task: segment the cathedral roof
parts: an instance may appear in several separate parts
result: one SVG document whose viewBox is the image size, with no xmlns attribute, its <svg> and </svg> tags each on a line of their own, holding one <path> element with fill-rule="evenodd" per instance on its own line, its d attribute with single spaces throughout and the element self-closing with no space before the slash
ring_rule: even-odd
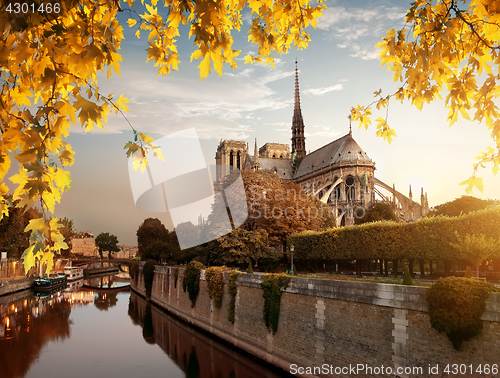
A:
<svg viewBox="0 0 500 378">
<path fill-rule="evenodd" d="M 350 133 L 330 143 L 307 155 L 302 159 L 298 168 L 294 176 L 296 178 L 307 175 L 313 172 L 331 165 L 346 165 L 365 164 L 374 165 L 373 161 L 368 156 L 361 148 L 353 138 L 351 133 Z"/>
<path fill-rule="evenodd" d="M 265 170 L 273 170 L 278 174 L 281 179 L 292 180 L 292 168 L 290 159 L 281 159 L 263 158 L 259 158 L 260 169 Z"/>
</svg>

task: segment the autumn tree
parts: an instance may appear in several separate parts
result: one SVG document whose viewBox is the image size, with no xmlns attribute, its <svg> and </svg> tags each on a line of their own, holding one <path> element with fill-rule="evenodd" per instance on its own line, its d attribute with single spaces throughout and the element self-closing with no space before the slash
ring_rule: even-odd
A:
<svg viewBox="0 0 500 378">
<path fill-rule="evenodd" d="M 213 263 L 221 265 L 248 264 L 254 262 L 261 262 L 264 260 L 278 260 L 283 254 L 275 250 L 275 248 L 269 246 L 268 234 L 265 230 L 261 229 L 254 231 L 249 231 L 239 228 L 237 228 L 230 233 L 223 236 L 208 243 L 208 250 L 210 254 L 209 259 Z"/>
<path fill-rule="evenodd" d="M 466 186 L 466 192 L 471 193 L 474 187 L 483 190 L 483 181 L 477 175 L 478 168 L 487 165 L 492 166 L 493 173 L 497 174 L 500 162 L 500 111 L 495 102 L 500 95 L 500 89 L 498 71 L 500 63 L 500 3 L 496 0 L 443 0 L 435 2 L 426 0 L 415 0 L 405 16 L 406 25 L 400 30 L 390 29 L 379 45 L 381 64 L 394 73 L 394 81 L 400 83 L 399 89 L 394 93 L 386 95 L 380 90 L 375 92 L 376 101 L 367 106 L 359 105 L 351 110 L 351 118 L 366 128 L 371 124 L 373 106 L 378 110 L 389 107 L 389 100 L 408 101 L 420 110 L 423 106 L 444 97 L 445 107 L 449 110 L 447 118 L 450 127 L 460 118 L 484 123 L 490 132 L 493 144 L 480 153 L 474 166 L 471 177 L 460 184 Z M 376 134 L 391 142 L 396 133 L 387 123 L 387 112 L 385 117 L 378 117 Z"/>
<path fill-rule="evenodd" d="M 96 246 L 98 247 L 101 258 L 102 260 L 103 256 L 103 252 L 108 251 L 108 258 L 111 258 L 111 253 L 114 252 L 119 252 L 120 250 L 118 246 L 118 240 L 116 236 L 108 233 L 101 233 L 96 237 L 95 242 Z"/>
<path fill-rule="evenodd" d="M 271 171 L 241 171 L 247 198 L 242 204 L 248 207 L 248 218 L 241 227 L 247 230 L 255 230 L 262 229 L 266 230 L 270 237 L 276 239 L 281 245 L 286 246 L 286 238 L 290 233 L 308 230 L 322 230 L 335 225 L 334 217 L 329 207 L 306 193 L 297 184 L 283 183 L 277 174 Z"/>
<path fill-rule="evenodd" d="M 10 188 L 6 184 L 6 175 L 11 167 L 19 171 L 10 178 L 15 186 L 13 197 L 19 207 L 39 205 L 44 215 L 31 221 L 25 230 L 31 233 L 30 244 L 22 255 L 26 272 L 35 265 L 36 259 L 52 261 L 54 254 L 67 247 L 60 230 L 62 226 L 57 219 L 50 216 L 63 193 L 70 188 L 71 179 L 67 167 L 75 162 L 71 145 L 66 141 L 71 125 L 81 127 L 86 131 L 104 127 L 108 114 L 128 112 L 126 97 L 102 93 L 99 88 L 98 73 L 106 71 L 108 79 L 114 73 L 119 74 L 121 61 L 120 46 L 123 39 L 123 25 L 119 23 L 118 13 L 126 10 L 130 15 L 128 27 L 135 28 L 137 38 L 144 37 L 147 49 L 147 61 L 153 61 L 162 75 L 178 69 L 180 61 L 177 46 L 181 25 L 188 25 L 189 31 L 186 38 L 193 37 L 194 50 L 190 58 L 198 60 L 201 79 L 207 76 L 212 67 L 221 76 L 224 63 L 236 68 L 236 58 L 241 52 L 233 49 L 233 32 L 241 30 L 243 12 L 250 12 L 252 20 L 248 38 L 258 49 L 257 55 L 244 57 L 246 62 L 262 62 L 273 64 L 273 55 L 285 53 L 293 46 L 300 49 L 307 47 L 310 37 L 306 29 L 310 25 L 314 26 L 324 7 L 322 0 L 311 6 L 309 0 L 292 0 L 235 2 L 227 0 L 197 1 L 163 0 L 146 0 L 141 2 L 145 7 L 137 12 L 133 6 L 138 5 L 138 0 L 68 0 L 50 1 L 34 0 L 29 2 L 30 12 L 16 12 L 16 1 L 1 1 L 0 10 L 0 153 L 0 219 L 8 214 L 13 206 L 5 197 Z M 127 156 L 133 156 L 135 168 L 145 169 L 149 152 L 161 158 L 161 151 L 152 144 L 152 138 L 133 129 L 133 140 L 125 145 Z"/>
<path fill-rule="evenodd" d="M 471 212 L 481 210 L 488 207 L 493 206 L 500 204 L 498 200 L 483 200 L 475 197 L 469 196 L 463 196 L 456 199 L 436 206 L 426 215 L 427 217 L 443 215 L 446 216 L 459 216 Z"/>
</svg>

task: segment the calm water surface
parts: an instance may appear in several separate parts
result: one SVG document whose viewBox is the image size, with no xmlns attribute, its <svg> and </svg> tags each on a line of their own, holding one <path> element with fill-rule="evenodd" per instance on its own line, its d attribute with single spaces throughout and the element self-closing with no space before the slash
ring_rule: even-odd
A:
<svg viewBox="0 0 500 378">
<path fill-rule="evenodd" d="M 49 377 L 53 378 L 72 377 L 136 377 L 243 378 L 291 376 L 272 371 L 266 367 L 178 321 L 156 307 L 149 304 L 134 293 L 86 290 L 76 288 L 39 298 L 30 291 L 0 298 L 0 378 L 32 377 L 36 378 Z M 112 287 L 121 286 L 114 283 Z"/>
</svg>

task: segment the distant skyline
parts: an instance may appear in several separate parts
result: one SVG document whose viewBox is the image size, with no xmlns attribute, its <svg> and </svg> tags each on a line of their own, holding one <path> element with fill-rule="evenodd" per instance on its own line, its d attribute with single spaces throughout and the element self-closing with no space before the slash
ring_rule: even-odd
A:
<svg viewBox="0 0 500 378">
<path fill-rule="evenodd" d="M 114 75 L 108 80 L 101 74 L 100 89 L 103 94 L 122 94 L 130 100 L 128 119 L 137 130 L 157 138 L 188 128 L 196 127 L 206 161 L 214 165 L 216 148 L 222 138 L 247 141 L 253 155 L 254 138 L 260 147 L 267 142 L 290 144 L 293 109 L 295 60 L 298 60 L 301 107 L 305 125 L 306 151 L 313 151 L 349 132 L 348 116 L 351 106 L 366 105 L 373 101 L 373 92 L 382 89 L 383 95 L 393 93 L 399 83 L 393 83 L 392 74 L 381 67 L 375 46 L 390 28 L 402 28 L 410 2 L 381 0 L 348 2 L 328 0 L 324 17 L 320 18 L 317 29 L 311 29 L 312 39 L 307 50 L 293 51 L 276 59 L 275 69 L 261 64 L 243 64 L 244 56 L 257 49 L 247 42 L 248 16 L 244 21 L 242 32 L 235 36 L 236 48 L 242 50 L 236 71 L 226 66 L 221 79 L 214 71 L 201 83 L 196 61 L 190 62 L 192 44 L 186 33 L 178 37 L 181 63 L 178 70 L 166 76 L 158 76 L 152 63 L 146 63 L 146 41 L 133 36 L 135 31 L 126 25 L 129 14 L 120 14 L 119 18 L 125 30 L 125 39 L 122 43 L 121 77 Z M 460 120 L 449 129 L 443 102 L 438 101 L 420 111 L 406 103 L 401 104 L 391 100 L 387 121 L 398 134 L 391 145 L 375 136 L 375 125 L 364 131 L 353 124 L 353 137 L 376 164 L 375 176 L 407 195 L 411 184 L 413 196 L 419 198 L 422 186 L 428 194 L 429 205 L 434 206 L 464 195 L 465 188 L 457 184 L 470 176 L 475 156 L 492 142 L 486 127 L 473 122 Z M 72 218 L 78 231 L 109 232 L 118 236 L 120 244 L 136 244 L 136 230 L 147 217 L 158 217 L 167 227 L 171 227 L 169 214 L 140 212 L 134 205 L 127 172 L 127 161 L 123 147 L 133 136 L 126 120 L 119 116 L 109 115 L 105 131 L 97 130 L 84 134 L 80 126 L 74 126 L 68 139 L 75 152 L 75 163 L 70 169 L 73 181 L 72 186 L 56 207 L 55 216 Z M 472 195 L 482 198 L 500 199 L 500 176 L 493 176 L 489 167 L 478 172 L 485 182 L 484 194 L 476 191 Z M 373 117 L 386 116 L 384 110 Z"/>
</svg>

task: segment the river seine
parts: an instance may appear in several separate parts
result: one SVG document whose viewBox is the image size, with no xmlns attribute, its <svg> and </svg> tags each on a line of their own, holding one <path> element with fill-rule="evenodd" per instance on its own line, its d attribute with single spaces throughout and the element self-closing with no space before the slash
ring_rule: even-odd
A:
<svg viewBox="0 0 500 378">
<path fill-rule="evenodd" d="M 0 297 L 0 378 L 19 378 L 23 377 L 44 378 L 79 378 L 100 377 L 115 378 L 157 377 L 178 378 L 246 378 L 267 377 L 272 378 L 292 376 L 265 366 L 179 321 L 134 293 L 118 292 L 117 285 L 113 285 L 114 289 L 93 290 L 79 287 L 42 296 L 36 296 L 30 291 Z"/>
</svg>

